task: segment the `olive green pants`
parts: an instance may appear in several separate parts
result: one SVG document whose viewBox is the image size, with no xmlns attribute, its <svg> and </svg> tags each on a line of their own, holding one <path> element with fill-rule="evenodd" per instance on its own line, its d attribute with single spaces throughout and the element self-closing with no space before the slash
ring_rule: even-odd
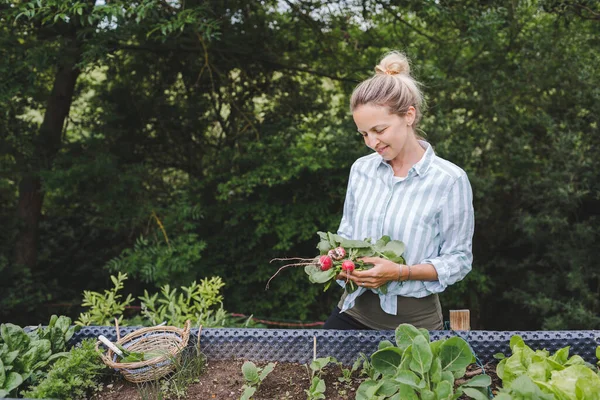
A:
<svg viewBox="0 0 600 400">
<path fill-rule="evenodd" d="M 429 296 L 422 298 L 405 297 L 397 296 L 397 315 L 388 314 L 381 309 L 379 296 L 371 291 L 367 291 L 356 299 L 355 306 L 350 309 L 345 311 L 346 314 L 372 329 L 383 330 L 394 330 L 399 324 L 406 323 L 413 325 L 418 328 L 424 328 L 428 330 L 443 330 L 443 319 L 441 306 L 438 294 L 433 294 Z M 344 294 L 337 306 L 341 309 L 345 298 Z"/>
</svg>

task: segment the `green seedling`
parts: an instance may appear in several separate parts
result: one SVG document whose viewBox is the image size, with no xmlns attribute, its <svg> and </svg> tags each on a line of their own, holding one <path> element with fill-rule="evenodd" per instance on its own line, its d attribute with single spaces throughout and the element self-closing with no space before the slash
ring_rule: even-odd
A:
<svg viewBox="0 0 600 400">
<path fill-rule="evenodd" d="M 246 382 L 243 387 L 244 391 L 241 396 L 240 400 L 250 400 L 251 398 L 258 389 L 260 385 L 268 375 L 268 374 L 272 372 L 276 365 L 277 364 L 272 362 L 263 367 L 264 368 L 258 367 L 254 363 L 250 361 L 245 361 L 242 367 L 242 371 L 244 378 Z"/>
</svg>

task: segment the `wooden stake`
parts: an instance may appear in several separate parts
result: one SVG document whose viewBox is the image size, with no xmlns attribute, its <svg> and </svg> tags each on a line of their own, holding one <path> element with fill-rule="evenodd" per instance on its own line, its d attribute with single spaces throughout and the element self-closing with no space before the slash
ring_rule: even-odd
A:
<svg viewBox="0 0 600 400">
<path fill-rule="evenodd" d="M 317 340 L 316 336 L 313 336 L 313 361 L 316 360 L 316 352 Z"/>
<path fill-rule="evenodd" d="M 467 331 L 471 329 L 470 324 L 470 310 L 467 309 L 463 310 L 449 310 L 450 320 L 450 329 L 454 330 L 458 330 Z"/>
</svg>

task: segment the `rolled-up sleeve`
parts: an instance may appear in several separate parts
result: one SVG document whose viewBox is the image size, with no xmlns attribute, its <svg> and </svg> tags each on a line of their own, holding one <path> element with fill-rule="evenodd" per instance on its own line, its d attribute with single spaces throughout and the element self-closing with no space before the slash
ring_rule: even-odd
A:
<svg viewBox="0 0 600 400">
<path fill-rule="evenodd" d="M 461 280 L 471 271 L 473 258 L 472 253 L 472 241 L 474 230 L 474 217 L 472 188 L 466 174 L 461 174 L 454 182 L 447 194 L 442 200 L 439 216 L 440 232 L 441 238 L 438 256 L 425 259 L 419 263 L 424 264 L 432 264 L 438 273 L 438 281 L 424 281 L 425 289 L 431 293 L 441 293 L 449 286 Z"/>
</svg>

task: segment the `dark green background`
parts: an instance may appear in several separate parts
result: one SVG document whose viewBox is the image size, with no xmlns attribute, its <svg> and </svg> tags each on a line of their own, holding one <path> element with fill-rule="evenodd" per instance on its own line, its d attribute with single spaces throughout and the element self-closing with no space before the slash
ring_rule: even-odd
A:
<svg viewBox="0 0 600 400">
<path fill-rule="evenodd" d="M 265 283 L 281 264 L 269 264 L 273 257 L 316 255 L 317 231 L 335 231 L 340 221 L 349 168 L 354 159 L 367 153 L 348 110 L 348 96 L 359 81 L 369 76 L 379 58 L 388 50 L 401 49 L 411 58 L 414 75 L 421 81 L 429 103 L 420 127 L 439 155 L 465 168 L 473 186 L 476 217 L 473 272 L 442 295 L 443 309 L 470 308 L 475 329 L 600 329 L 600 269 L 596 266 L 600 203 L 600 137 L 598 129 L 600 110 L 600 7 L 596 1 L 233 1 L 137 2 L 111 1 L 105 6 L 94 6 L 95 1 L 2 1 L 0 8 L 0 320 L 21 323 L 40 323 L 56 311 L 77 317 L 83 290 L 103 290 L 110 287 L 109 275 L 119 269 L 130 273 L 126 291 L 137 294 L 165 283 L 187 285 L 194 279 L 217 275 L 225 279 L 225 309 L 264 318 L 311 321 L 325 318 L 339 295 L 339 288 L 325 293 L 309 283 L 301 269 L 283 271 L 265 292 Z"/>
</svg>

